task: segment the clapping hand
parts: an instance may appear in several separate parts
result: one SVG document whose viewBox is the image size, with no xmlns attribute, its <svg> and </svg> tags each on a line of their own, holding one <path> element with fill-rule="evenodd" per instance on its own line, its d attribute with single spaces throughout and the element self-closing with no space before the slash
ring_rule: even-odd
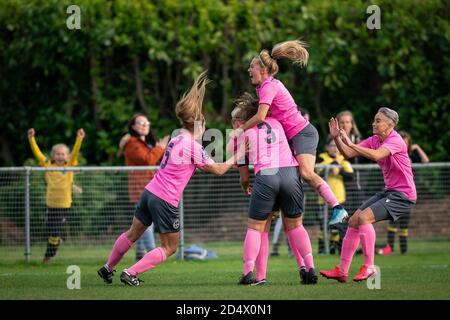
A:
<svg viewBox="0 0 450 320">
<path fill-rule="evenodd" d="M 333 138 L 337 138 L 339 135 L 339 124 L 337 119 L 333 118 L 331 118 L 329 122 L 329 126 L 330 136 Z"/>
</svg>

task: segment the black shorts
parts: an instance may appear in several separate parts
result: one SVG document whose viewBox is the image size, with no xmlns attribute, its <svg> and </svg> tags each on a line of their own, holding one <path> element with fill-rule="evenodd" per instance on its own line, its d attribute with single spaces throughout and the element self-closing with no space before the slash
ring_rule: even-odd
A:
<svg viewBox="0 0 450 320">
<path fill-rule="evenodd" d="M 160 234 L 179 232 L 180 228 L 180 220 L 178 208 L 161 199 L 145 189 L 136 207 L 134 216 L 142 223 L 147 226 L 149 226 L 153 223 Z"/>
<path fill-rule="evenodd" d="M 319 141 L 319 135 L 317 130 L 310 122 L 306 127 L 289 140 L 290 147 L 295 157 L 296 156 L 302 154 L 310 154 L 316 156 L 317 148 Z"/>
<path fill-rule="evenodd" d="M 304 195 L 302 185 L 298 173 L 298 167 L 284 167 L 279 168 L 275 171 L 272 169 L 262 170 L 256 175 L 251 196 L 248 215 L 251 219 L 263 221 L 267 219 L 270 213 L 281 209 L 285 217 L 292 218 L 300 217 L 303 213 L 303 203 Z"/>
<path fill-rule="evenodd" d="M 409 216 L 411 209 L 415 205 L 415 201 L 410 200 L 402 193 L 398 191 L 392 190 L 386 190 L 377 193 L 365 202 L 359 208 L 361 211 L 369 207 L 371 208 L 374 214 L 376 221 L 389 220 L 393 221 L 393 222 L 397 221 L 400 217 Z"/>
</svg>

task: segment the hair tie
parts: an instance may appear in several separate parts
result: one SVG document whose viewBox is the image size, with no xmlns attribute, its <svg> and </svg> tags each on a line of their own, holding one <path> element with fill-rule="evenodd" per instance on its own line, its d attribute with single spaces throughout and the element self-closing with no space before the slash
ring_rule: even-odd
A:
<svg viewBox="0 0 450 320">
<path fill-rule="evenodd" d="M 259 60 L 263 67 L 267 67 L 261 58 L 261 57 L 262 56 L 258 55 Z"/>
</svg>

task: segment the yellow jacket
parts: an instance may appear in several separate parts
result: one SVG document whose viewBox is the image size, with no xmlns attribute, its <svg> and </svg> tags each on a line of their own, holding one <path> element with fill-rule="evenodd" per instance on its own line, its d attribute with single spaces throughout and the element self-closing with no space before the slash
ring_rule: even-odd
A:
<svg viewBox="0 0 450 320">
<path fill-rule="evenodd" d="M 47 184 L 46 201 L 47 208 L 70 208 L 72 200 L 73 172 L 53 171 L 49 171 L 45 173 L 45 179 Z M 30 137 L 29 141 L 32 151 L 38 162 L 39 166 L 48 167 L 62 167 L 57 165 L 47 158 L 40 150 L 34 137 Z M 77 157 L 82 143 L 82 138 L 77 137 L 69 161 L 63 165 L 64 167 L 69 166 L 74 166 L 78 165 Z"/>
<path fill-rule="evenodd" d="M 345 160 L 344 156 L 339 153 L 335 159 L 330 156 L 325 152 L 320 154 L 318 159 L 319 163 L 324 165 L 328 165 L 333 163 L 341 166 L 340 171 L 338 175 L 333 175 L 330 170 L 327 182 L 330 188 L 336 197 L 339 203 L 342 203 L 346 201 L 346 193 L 344 181 L 344 177 L 345 175 L 345 180 L 353 178 L 354 172 L 352 167 L 349 161 Z M 323 199 L 319 196 L 319 204 L 323 204 Z M 321 173 L 324 169 L 319 170 Z"/>
</svg>

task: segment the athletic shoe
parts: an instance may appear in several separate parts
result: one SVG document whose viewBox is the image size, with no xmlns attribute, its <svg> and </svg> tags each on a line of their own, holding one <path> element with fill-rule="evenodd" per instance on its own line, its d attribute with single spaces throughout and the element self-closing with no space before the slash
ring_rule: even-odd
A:
<svg viewBox="0 0 450 320">
<path fill-rule="evenodd" d="M 302 266 L 299 271 L 300 279 L 300 283 L 302 284 L 306 284 L 306 276 L 307 272 L 306 271 L 306 267 L 304 266 Z"/>
<path fill-rule="evenodd" d="M 333 225 L 340 223 L 341 223 L 349 216 L 347 212 L 342 206 L 338 205 L 339 206 L 335 206 L 332 211 L 332 215 L 330 220 L 329 223 L 330 226 Z"/>
<path fill-rule="evenodd" d="M 143 281 L 136 276 L 129 274 L 127 270 L 126 269 L 121 273 L 120 278 L 120 280 L 121 282 L 130 286 L 139 286 L 145 281 Z"/>
<path fill-rule="evenodd" d="M 245 275 L 242 275 L 238 283 L 238 284 L 243 285 L 249 285 L 254 283 L 255 281 L 253 277 L 253 274 L 251 270 L 250 272 Z"/>
<path fill-rule="evenodd" d="M 329 270 L 322 270 L 321 269 L 320 274 L 328 279 L 334 279 L 342 283 L 344 283 L 347 281 L 348 275 L 340 270 L 339 266 L 337 266 L 333 269 Z"/>
<path fill-rule="evenodd" d="M 263 280 L 255 280 L 251 285 L 251 286 L 255 286 L 264 285 L 267 283 L 266 279 L 261 279 Z"/>
<path fill-rule="evenodd" d="M 305 275 L 305 284 L 317 284 L 318 278 L 314 268 L 310 268 L 310 269 Z"/>
<path fill-rule="evenodd" d="M 106 267 L 107 266 L 102 266 L 97 272 L 100 277 L 107 283 L 110 284 L 112 283 L 112 279 L 114 275 L 114 272 L 116 272 L 116 270 L 109 271 Z"/>
<path fill-rule="evenodd" d="M 370 267 L 366 265 L 362 265 L 359 272 L 353 279 L 353 281 L 357 282 L 365 280 L 372 276 L 376 274 L 376 271 L 374 267 Z"/>
<path fill-rule="evenodd" d="M 392 251 L 392 249 L 390 245 L 388 243 L 386 246 L 380 249 L 379 250 L 378 252 L 380 255 L 387 256 L 391 255 Z"/>
</svg>

